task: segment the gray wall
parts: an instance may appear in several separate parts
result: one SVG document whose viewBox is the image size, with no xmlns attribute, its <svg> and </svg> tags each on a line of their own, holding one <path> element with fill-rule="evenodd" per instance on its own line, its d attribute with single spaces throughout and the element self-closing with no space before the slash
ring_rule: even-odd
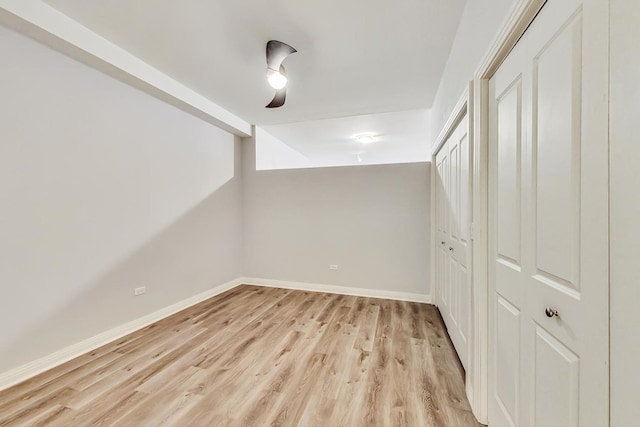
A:
<svg viewBox="0 0 640 427">
<path fill-rule="evenodd" d="M 66 57 L 23 36 L 0 27 L 0 246 L 0 373 L 241 276 L 242 256 L 242 186 L 240 166 L 240 143 L 232 135 Z M 134 298 L 133 287 L 147 287 L 147 294 Z"/>
<path fill-rule="evenodd" d="M 255 171 L 255 147 L 252 139 L 245 139 L 243 145 L 245 232 L 245 275 L 252 277 L 429 295 L 430 163 L 261 171 Z M 336 272 L 328 268 L 331 263 L 339 266 Z"/>
</svg>

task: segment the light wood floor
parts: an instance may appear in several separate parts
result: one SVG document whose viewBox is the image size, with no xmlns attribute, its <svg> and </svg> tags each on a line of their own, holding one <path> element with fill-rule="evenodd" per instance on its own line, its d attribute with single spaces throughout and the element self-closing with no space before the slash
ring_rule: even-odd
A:
<svg viewBox="0 0 640 427">
<path fill-rule="evenodd" d="M 461 369 L 436 308 L 432 305 L 249 286 L 240 286 L 136 332 L 0 393 L 0 426 L 44 425 L 197 426 L 239 425 L 368 426 L 380 425 L 433 426 L 477 426 L 465 396 Z"/>
</svg>

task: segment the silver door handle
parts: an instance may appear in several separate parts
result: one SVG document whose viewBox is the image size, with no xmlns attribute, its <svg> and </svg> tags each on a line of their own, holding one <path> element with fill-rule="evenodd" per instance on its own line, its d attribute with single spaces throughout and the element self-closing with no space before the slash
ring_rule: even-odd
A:
<svg viewBox="0 0 640 427">
<path fill-rule="evenodd" d="M 548 306 L 545 310 L 545 313 L 547 317 L 551 318 L 555 317 L 559 317 L 559 315 L 558 311 L 549 307 Z"/>
</svg>

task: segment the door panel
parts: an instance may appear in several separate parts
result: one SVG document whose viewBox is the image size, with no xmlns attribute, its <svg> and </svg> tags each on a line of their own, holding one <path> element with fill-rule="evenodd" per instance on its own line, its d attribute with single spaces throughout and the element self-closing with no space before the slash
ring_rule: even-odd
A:
<svg viewBox="0 0 640 427">
<path fill-rule="evenodd" d="M 496 345 L 498 349 L 493 369 L 495 386 L 495 397 L 500 415 L 501 424 L 515 425 L 515 420 L 518 420 L 520 360 L 519 354 L 520 350 L 520 310 L 498 295 L 497 300 Z"/>
<path fill-rule="evenodd" d="M 569 427 L 578 426 L 579 384 L 579 366 L 580 358 L 561 342 L 555 338 L 540 326 L 536 324 L 535 361 L 536 368 L 544 369 L 544 373 L 537 369 L 534 380 L 535 388 L 535 417 L 532 425 L 539 426 L 564 426 Z"/>
<path fill-rule="evenodd" d="M 608 71 L 607 66 L 608 0 L 549 0 L 526 32 L 490 81 L 489 138 L 489 319 L 490 323 L 489 358 L 489 420 L 492 425 L 551 426 L 608 425 L 608 420 L 608 149 Z"/>
<path fill-rule="evenodd" d="M 447 319 L 448 324 L 447 325 L 449 329 L 453 329 L 454 332 L 457 327 L 457 323 L 458 293 L 458 267 L 456 259 L 448 255 L 449 275 L 447 285 L 449 289 L 450 303 Z M 455 333 L 450 332 L 451 337 L 454 344 L 458 343 L 458 338 Z"/>
<path fill-rule="evenodd" d="M 449 271 L 449 279 L 448 283 L 450 302 L 448 321 L 449 329 L 456 331 L 458 327 L 459 295 L 459 271 L 458 261 L 453 254 L 455 248 L 455 244 L 458 240 L 459 218 L 459 162 L 460 164 L 458 145 L 454 139 L 457 134 L 456 132 L 445 146 L 449 153 L 448 196 L 449 202 L 449 226 L 448 245 Z M 450 333 L 453 343 L 456 348 L 460 348 L 460 340 L 457 333 Z"/>
<path fill-rule="evenodd" d="M 459 143 L 460 157 L 459 169 L 460 185 L 460 196 L 459 201 L 460 205 L 459 209 L 460 239 L 460 243 L 464 246 L 468 245 L 470 228 L 464 225 L 466 224 L 470 224 L 470 217 L 471 209 L 470 205 L 471 201 L 470 196 L 470 185 L 464 183 L 469 183 L 470 177 L 470 169 L 469 165 L 470 161 L 469 140 L 468 132 L 464 132 Z"/>
<path fill-rule="evenodd" d="M 436 237 L 440 237 L 442 230 L 442 209 L 441 205 L 442 201 L 442 185 L 440 177 L 442 176 L 442 166 L 441 159 L 436 159 L 436 175 L 435 179 L 436 195 L 436 207 L 435 211 L 436 213 Z"/>
<path fill-rule="evenodd" d="M 504 264 L 519 271 L 521 259 L 521 205 L 522 201 L 521 186 L 521 143 L 522 121 L 521 82 L 519 76 L 497 99 L 497 113 L 498 119 L 497 142 L 498 159 L 497 166 L 497 213 L 498 253 L 501 258 L 508 262 Z"/>
<path fill-rule="evenodd" d="M 436 213 L 437 229 L 436 256 L 437 268 L 436 273 L 437 287 L 436 292 L 437 298 L 437 302 L 442 311 L 449 310 L 449 289 L 446 285 L 449 276 L 448 269 L 446 247 L 447 232 L 445 227 L 445 223 L 448 217 L 448 203 L 446 186 L 447 178 L 447 167 L 448 152 L 445 150 L 441 150 L 436 157 L 436 169 L 437 173 L 436 180 Z"/>
<path fill-rule="evenodd" d="M 468 346 L 467 342 L 469 333 L 471 314 L 470 287 L 468 284 L 470 283 L 470 279 L 467 268 L 460 264 L 458 272 L 459 276 L 458 280 L 459 298 L 459 304 L 458 326 L 461 340 L 466 351 L 468 352 Z"/>
<path fill-rule="evenodd" d="M 442 227 L 444 236 L 448 239 L 449 233 L 450 212 L 449 173 L 449 160 L 448 153 L 444 153 L 442 160 L 442 171 L 441 180 L 442 178 L 443 200 L 442 206 L 443 212 L 443 222 Z"/>
<path fill-rule="evenodd" d="M 579 279 L 580 185 L 581 103 L 581 48 L 582 19 L 579 13 L 535 56 L 532 93 L 534 106 L 533 125 L 533 170 L 535 175 L 533 193 L 536 218 L 535 242 L 537 274 L 545 275 L 559 286 L 578 287 Z"/>
<path fill-rule="evenodd" d="M 468 120 L 466 116 L 460 121 L 451 141 L 450 158 L 452 163 L 456 164 L 455 171 L 452 175 L 452 183 L 455 188 L 452 194 L 455 223 L 455 235 L 451 235 L 450 257 L 455 260 L 456 269 L 456 281 L 453 287 L 456 294 L 453 321 L 455 325 L 456 348 L 464 367 L 468 366 L 469 346 L 467 341 L 470 317 L 470 278 L 468 274 L 468 268 L 470 257 L 470 247 L 467 241 L 463 236 L 468 236 L 470 227 L 469 217 L 470 195 L 469 186 L 469 177 L 468 173 L 470 160 L 468 146 Z"/>
<path fill-rule="evenodd" d="M 471 298 L 469 264 L 471 244 L 469 246 L 470 224 L 470 153 L 468 130 L 468 118 L 464 116 L 436 155 L 437 186 L 436 203 L 437 221 L 443 224 L 437 226 L 438 236 L 436 255 L 437 302 L 449 334 L 460 359 L 465 369 L 468 362 L 468 340 L 470 325 Z"/>
<path fill-rule="evenodd" d="M 457 166 L 456 171 L 457 181 L 456 214 L 457 231 L 458 235 L 452 241 L 453 251 L 451 255 L 456 259 L 458 271 L 457 294 L 458 300 L 456 320 L 462 356 L 465 360 L 465 367 L 468 356 L 468 345 L 467 338 L 469 333 L 471 304 L 470 297 L 470 278 L 468 273 L 470 257 L 470 247 L 468 242 L 470 231 L 470 205 L 469 164 L 470 160 L 469 153 L 468 121 L 465 116 L 459 125 L 456 137 L 457 145 Z"/>
<path fill-rule="evenodd" d="M 438 272 L 440 281 L 439 285 L 440 291 L 440 303 L 443 308 L 448 308 L 448 302 L 449 300 L 447 292 L 448 290 L 445 286 L 448 276 L 448 272 L 446 268 L 446 254 L 442 248 L 438 248 L 437 254 L 438 256 Z"/>
<path fill-rule="evenodd" d="M 524 301 L 524 286 L 520 279 L 522 272 L 522 217 L 523 213 L 522 174 L 522 150 L 525 128 L 523 121 L 524 108 L 522 94 L 523 89 L 522 74 L 513 64 L 525 58 L 517 48 L 511 55 L 511 60 L 502 64 L 505 71 L 490 82 L 490 91 L 494 96 L 489 115 L 495 119 L 490 129 L 491 143 L 489 149 L 490 160 L 489 189 L 493 202 L 489 207 L 490 229 L 494 234 L 490 242 L 490 274 L 495 280 L 489 303 L 490 313 L 490 333 L 493 338 L 490 342 L 489 354 L 490 366 L 490 423 L 502 426 L 517 426 L 521 417 L 521 376 L 522 366 L 521 347 L 523 331 L 522 312 Z"/>
<path fill-rule="evenodd" d="M 459 234 L 458 230 L 459 228 L 459 196 L 458 192 L 459 188 L 459 165 L 460 161 L 457 141 L 452 138 L 447 146 L 449 150 L 449 197 L 450 207 L 449 211 L 450 225 L 450 237 L 453 243 L 458 240 Z"/>
</svg>

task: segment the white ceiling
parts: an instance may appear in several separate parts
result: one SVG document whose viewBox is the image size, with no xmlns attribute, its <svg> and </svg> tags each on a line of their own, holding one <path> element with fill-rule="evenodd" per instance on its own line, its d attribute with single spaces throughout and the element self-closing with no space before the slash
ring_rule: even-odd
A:
<svg viewBox="0 0 640 427">
<path fill-rule="evenodd" d="M 430 108 L 458 25 L 465 0 L 214 0 L 193 0 L 177 2 L 173 0 L 44 0 L 49 4 L 163 72 L 248 121 L 261 126 L 367 114 Z M 270 39 L 277 39 L 290 44 L 300 51 L 285 60 L 289 79 L 287 102 L 283 108 L 271 110 L 264 109 L 274 94 L 265 79 L 265 44 Z"/>
<path fill-rule="evenodd" d="M 315 167 L 333 166 L 382 164 L 395 163 L 421 162 L 430 160 L 430 146 L 424 136 L 428 131 L 428 110 L 413 110 L 408 111 L 356 116 L 343 118 L 320 120 L 262 127 L 269 134 L 288 145 L 309 161 Z M 372 134 L 374 141 L 365 145 L 353 139 L 354 136 L 363 133 Z"/>
</svg>

